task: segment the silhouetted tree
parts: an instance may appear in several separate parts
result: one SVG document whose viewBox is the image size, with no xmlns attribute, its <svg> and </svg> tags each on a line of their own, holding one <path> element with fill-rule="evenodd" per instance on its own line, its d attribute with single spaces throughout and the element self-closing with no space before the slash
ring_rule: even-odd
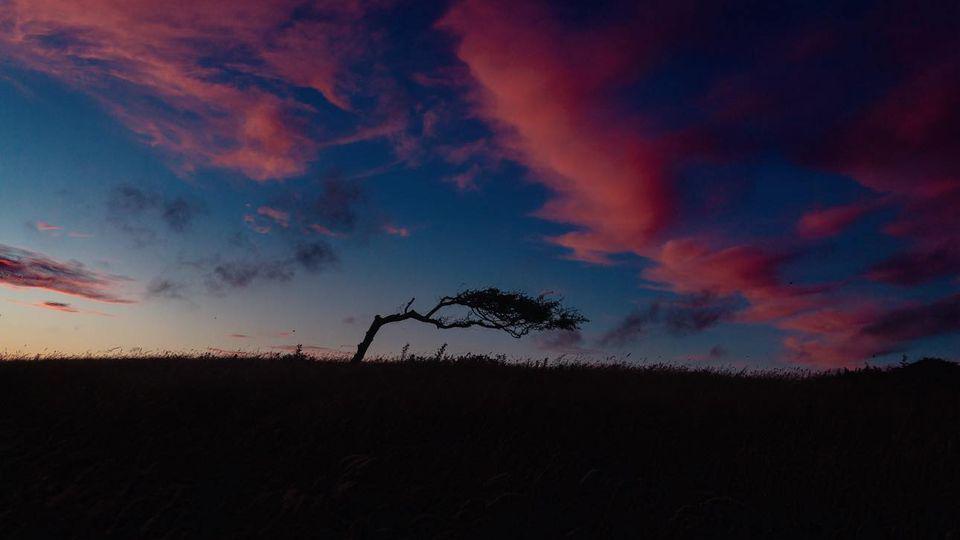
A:
<svg viewBox="0 0 960 540">
<path fill-rule="evenodd" d="M 431 324 L 440 329 L 479 327 L 505 331 L 517 339 L 533 331 L 556 330 L 576 330 L 586 319 L 575 309 L 564 307 L 559 299 L 551 299 L 543 295 L 533 297 L 520 292 L 508 292 L 493 288 L 465 290 L 453 296 L 445 296 L 431 309 L 423 314 L 411 308 L 415 298 L 411 299 L 400 313 L 384 316 L 376 315 L 352 359 L 351 363 L 358 363 L 362 361 L 377 332 L 386 324 L 410 320 Z M 466 313 L 456 317 L 440 316 L 441 311 L 457 307 L 466 308 Z"/>
</svg>

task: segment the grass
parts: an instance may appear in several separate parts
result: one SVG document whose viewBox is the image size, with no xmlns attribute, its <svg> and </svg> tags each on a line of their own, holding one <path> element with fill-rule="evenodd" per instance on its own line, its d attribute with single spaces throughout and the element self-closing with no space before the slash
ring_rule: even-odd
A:
<svg viewBox="0 0 960 540">
<path fill-rule="evenodd" d="M 438 361 L 419 358 L 354 366 L 294 356 L 261 358 L 167 357 L 160 358 L 20 361 L 0 362 L 0 530 L 4 538 L 83 537 L 109 538 L 262 537 L 361 538 L 958 538 L 960 528 L 960 369 L 934 360 L 891 370 L 872 369 L 823 375 L 790 373 L 722 373 L 665 367 L 519 366 L 480 356 Z"/>
</svg>

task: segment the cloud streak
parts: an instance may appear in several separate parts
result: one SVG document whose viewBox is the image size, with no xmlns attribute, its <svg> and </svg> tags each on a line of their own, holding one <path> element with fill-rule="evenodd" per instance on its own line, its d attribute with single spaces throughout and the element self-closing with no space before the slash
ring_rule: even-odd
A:
<svg viewBox="0 0 960 540">
<path fill-rule="evenodd" d="M 105 303 L 128 304 L 134 301 L 122 298 L 116 290 L 125 279 L 92 271 L 77 261 L 63 262 L 35 252 L 0 244 L 0 284 L 11 287 L 22 288 L 37 288 Z"/>
</svg>

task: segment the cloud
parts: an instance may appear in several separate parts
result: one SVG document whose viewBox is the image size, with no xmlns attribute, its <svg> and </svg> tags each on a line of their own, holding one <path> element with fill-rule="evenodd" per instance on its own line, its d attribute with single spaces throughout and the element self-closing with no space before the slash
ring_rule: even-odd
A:
<svg viewBox="0 0 960 540">
<path fill-rule="evenodd" d="M 307 229 L 312 232 L 318 234 L 331 237 L 335 237 L 342 236 L 342 233 L 337 233 L 322 225 L 314 223 L 308 225 Z"/>
<path fill-rule="evenodd" d="M 951 242 L 927 248 L 918 248 L 895 255 L 873 266 L 867 273 L 867 277 L 873 280 L 903 286 L 910 286 L 928 282 L 935 279 L 947 276 L 960 276 L 960 245 Z"/>
<path fill-rule="evenodd" d="M 154 278 L 147 286 L 145 295 L 149 298 L 160 298 L 186 300 L 186 286 L 180 283 L 164 278 Z"/>
<path fill-rule="evenodd" d="M 151 218 L 159 218 L 171 232 L 183 233 L 189 228 L 198 215 L 205 211 L 204 205 L 179 196 L 167 200 L 158 193 L 145 191 L 139 187 L 127 184 L 117 186 L 111 191 L 106 203 L 108 221 L 119 229 L 132 237 L 138 246 L 150 244 L 157 240 L 158 235 L 149 225 Z"/>
<path fill-rule="evenodd" d="M 197 214 L 203 211 L 203 206 L 199 204 L 188 201 L 182 197 L 177 197 L 171 200 L 165 201 L 162 206 L 161 218 L 173 232 L 183 232 L 188 229 Z"/>
<path fill-rule="evenodd" d="M 247 224 L 250 229 L 259 234 L 270 234 L 272 227 L 263 223 L 256 215 L 248 214 L 243 215 L 243 221 Z"/>
<path fill-rule="evenodd" d="M 245 214 L 243 220 L 254 231 L 264 235 L 273 231 L 275 226 L 279 227 L 278 231 L 290 235 L 315 233 L 331 237 L 341 237 L 353 232 L 362 225 L 360 216 L 370 214 L 360 210 L 367 197 L 359 180 L 345 178 L 337 172 L 331 172 L 321 177 L 305 182 L 289 183 L 275 189 L 275 195 L 269 204 L 260 205 L 254 214 Z"/>
<path fill-rule="evenodd" d="M 121 304 L 134 303 L 119 296 L 117 290 L 125 278 L 104 274 L 87 269 L 84 265 L 76 261 L 62 262 L 35 252 L 0 244 L 0 284 L 12 287 L 37 288 L 107 303 Z"/>
<path fill-rule="evenodd" d="M 644 310 L 636 309 L 629 314 L 615 327 L 602 335 L 597 341 L 600 346 L 605 347 L 609 346 L 620 347 L 633 343 L 646 334 L 650 327 L 658 321 L 659 317 L 659 304 L 654 303 Z"/>
<path fill-rule="evenodd" d="M 877 337 L 895 343 L 902 343 L 925 337 L 951 333 L 960 332 L 960 294 L 956 294 L 931 303 L 900 308 L 887 312 L 873 321 L 862 329 L 861 335 Z"/>
<path fill-rule="evenodd" d="M 67 231 L 65 227 L 57 225 L 54 225 L 45 221 L 39 220 L 37 221 L 30 221 L 26 223 L 27 227 L 32 230 L 40 233 L 44 233 L 54 237 L 58 237 L 65 233 L 67 237 L 77 239 L 91 238 L 94 235 L 76 231 Z"/>
<path fill-rule="evenodd" d="M 410 231 L 407 227 L 397 226 L 391 224 L 387 224 L 383 226 L 383 231 L 390 235 L 395 236 L 403 237 L 405 238 L 410 236 Z"/>
<path fill-rule="evenodd" d="M 69 303 L 52 301 L 47 301 L 31 303 L 8 299 L 7 301 L 11 303 L 63 313 L 72 314 L 86 314 L 107 317 L 113 317 L 114 315 L 95 310 L 83 309 L 78 308 Z"/>
<path fill-rule="evenodd" d="M 572 252 L 575 259 L 598 263 L 607 262 L 609 253 L 644 251 L 674 219 L 676 203 L 668 158 L 684 148 L 689 156 L 696 152 L 692 139 L 682 132 L 647 132 L 643 127 L 651 123 L 628 104 L 616 100 L 617 91 L 636 81 L 681 22 L 668 12 L 653 25 L 651 19 L 628 10 L 602 19 L 611 23 L 594 27 L 565 23 L 545 2 L 524 2 L 522 6 L 502 1 L 469 0 L 456 3 L 438 25 L 458 37 L 457 54 L 479 86 L 477 111 L 498 133 L 498 142 L 533 171 L 533 179 L 549 188 L 551 197 L 536 215 L 549 220 L 576 226 L 577 230 L 551 239 Z"/>
<path fill-rule="evenodd" d="M 126 216 L 137 214 L 150 210 L 159 206 L 160 200 L 156 194 L 152 193 L 148 193 L 135 186 L 129 185 L 120 185 L 113 189 L 108 200 L 108 208 L 111 214 Z"/>
<path fill-rule="evenodd" d="M 47 301 L 36 305 L 42 307 L 53 310 L 58 311 L 69 313 L 80 313 L 77 309 L 72 307 L 69 303 L 56 302 Z"/>
<path fill-rule="evenodd" d="M 291 280 L 294 276 L 294 272 L 287 261 L 271 261 L 265 262 L 243 261 L 233 261 L 219 264 L 214 267 L 207 280 L 208 286 L 213 292 L 221 292 L 225 289 L 238 289 L 245 288 L 257 281 L 269 281 L 286 282 Z"/>
<path fill-rule="evenodd" d="M 360 185 L 356 182 L 345 179 L 336 174 L 330 174 L 320 182 L 320 192 L 304 209 L 305 219 L 312 223 L 321 225 L 335 231 L 352 230 L 358 221 L 357 208 L 363 202 L 365 197 Z"/>
<path fill-rule="evenodd" d="M 960 332 L 960 295 L 955 294 L 932 302 L 892 308 L 879 308 L 875 306 L 863 306 L 847 309 L 827 308 L 800 316 L 784 324 L 784 328 L 800 331 L 797 335 L 788 336 L 784 342 L 789 359 L 822 367 L 831 367 L 855 365 L 864 359 L 897 351 L 922 338 L 956 333 Z"/>
<path fill-rule="evenodd" d="M 802 216 L 797 224 L 797 233 L 807 238 L 823 238 L 837 235 L 853 223 L 872 210 L 876 209 L 878 205 L 876 201 L 862 202 L 809 211 Z"/>
<path fill-rule="evenodd" d="M 222 3 L 206 0 L 170 7 L 167 2 L 149 0 L 121 5 L 109 0 L 88 0 L 66 4 L 55 0 L 9 0 L 0 16 L 0 55 L 22 66 L 45 73 L 91 95 L 147 144 L 165 152 L 181 171 L 188 172 L 203 165 L 236 170 L 255 180 L 286 178 L 304 173 L 324 140 L 338 137 L 310 125 L 322 113 L 310 102 L 297 99 L 307 89 L 320 93 L 334 108 L 354 112 L 357 102 L 367 103 L 368 112 L 380 112 L 390 86 L 379 81 L 384 74 L 365 74 L 351 65 L 371 65 L 379 39 L 376 31 L 367 27 L 368 15 L 388 2 L 303 2 L 299 0 L 238 0 L 230 3 L 230 14 L 225 17 Z"/>
<path fill-rule="evenodd" d="M 689 295 L 669 303 L 663 311 L 663 321 L 668 331 L 675 335 L 681 336 L 701 332 L 710 328 L 731 317 L 737 309 L 736 303 L 728 298 L 720 298 L 708 293 Z"/>
<path fill-rule="evenodd" d="M 53 225 L 44 221 L 35 221 L 28 224 L 38 232 L 47 232 L 62 231 L 64 227 Z"/>
<path fill-rule="evenodd" d="M 655 328 L 661 326 L 669 333 L 675 336 L 683 336 L 704 331 L 732 317 L 740 307 L 731 297 L 719 297 L 707 291 L 695 294 L 687 294 L 671 300 L 657 300 L 644 309 L 635 309 L 613 328 L 597 339 L 600 346 L 623 347 L 639 340 Z"/>
<path fill-rule="evenodd" d="M 471 167 L 464 171 L 449 177 L 444 180 L 455 185 L 459 191 L 472 191 L 478 189 L 476 182 L 477 179 L 481 173 L 481 169 L 479 165 L 474 162 Z"/>
<path fill-rule="evenodd" d="M 121 185 L 112 190 L 106 202 L 107 220 L 120 230 L 129 235 L 137 246 L 143 246 L 157 242 L 157 233 L 140 222 L 145 213 L 159 207 L 160 202 L 158 197 L 154 194 L 149 194 L 134 186 L 128 185 Z"/>
<path fill-rule="evenodd" d="M 738 314 L 738 320 L 745 322 L 771 322 L 819 307 L 825 300 L 823 295 L 830 287 L 825 285 L 801 285 L 784 282 L 780 276 L 783 265 L 791 259 L 792 254 L 771 252 L 755 246 L 743 245 L 715 248 L 705 239 L 686 238 L 668 241 L 652 258 L 657 263 L 643 272 L 641 276 L 651 281 L 664 284 L 672 291 L 683 294 L 707 294 L 720 299 L 735 297 L 743 298 L 749 306 Z"/>
<path fill-rule="evenodd" d="M 267 206 L 262 206 L 257 209 L 257 214 L 264 216 L 284 228 L 288 228 L 290 224 L 290 213 Z"/>
<path fill-rule="evenodd" d="M 298 268 L 314 273 L 322 272 L 337 264 L 338 258 L 330 245 L 322 240 L 307 243 L 301 243 L 296 246 L 292 254 L 287 258 L 263 261 L 251 260 L 231 261 L 215 263 L 207 274 L 206 281 L 208 289 L 214 293 L 221 293 L 229 289 L 242 289 L 259 282 L 288 282 L 294 278 Z"/>
<path fill-rule="evenodd" d="M 316 241 L 298 245 L 295 251 L 294 256 L 295 261 L 305 269 L 311 272 L 319 272 L 328 268 L 336 263 L 338 259 L 332 248 L 328 243 L 321 241 Z"/>
<path fill-rule="evenodd" d="M 298 242 L 286 255 L 273 258 L 260 257 L 251 252 L 247 258 L 236 260 L 223 260 L 218 256 L 192 261 L 183 261 L 180 263 L 200 272 L 209 292 L 216 295 L 222 295 L 229 291 L 247 288 L 259 283 L 284 283 L 292 281 L 300 270 L 315 274 L 335 267 L 339 260 L 332 246 L 324 240 L 315 240 L 307 242 Z M 165 281 L 158 281 L 162 286 L 166 286 Z M 179 294 L 180 288 L 174 290 Z"/>
</svg>

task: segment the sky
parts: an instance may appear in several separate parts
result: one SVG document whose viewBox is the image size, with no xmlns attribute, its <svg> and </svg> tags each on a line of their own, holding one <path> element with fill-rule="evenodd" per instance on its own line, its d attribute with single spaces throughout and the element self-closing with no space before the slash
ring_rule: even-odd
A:
<svg viewBox="0 0 960 540">
<path fill-rule="evenodd" d="M 351 353 L 374 315 L 395 312 L 414 296 L 416 308 L 463 289 L 490 286 L 561 297 L 591 320 L 580 331 L 544 333 L 519 340 L 485 329 L 440 331 L 414 322 L 384 327 L 370 353 L 429 352 L 448 342 L 448 351 L 715 366 L 833 368 L 879 365 L 929 355 L 957 359 L 960 330 L 960 8 L 957 2 L 601 2 L 234 0 L 0 0 L 0 351 L 11 354 L 159 351 L 287 351 L 298 344 L 318 356 Z"/>
</svg>

